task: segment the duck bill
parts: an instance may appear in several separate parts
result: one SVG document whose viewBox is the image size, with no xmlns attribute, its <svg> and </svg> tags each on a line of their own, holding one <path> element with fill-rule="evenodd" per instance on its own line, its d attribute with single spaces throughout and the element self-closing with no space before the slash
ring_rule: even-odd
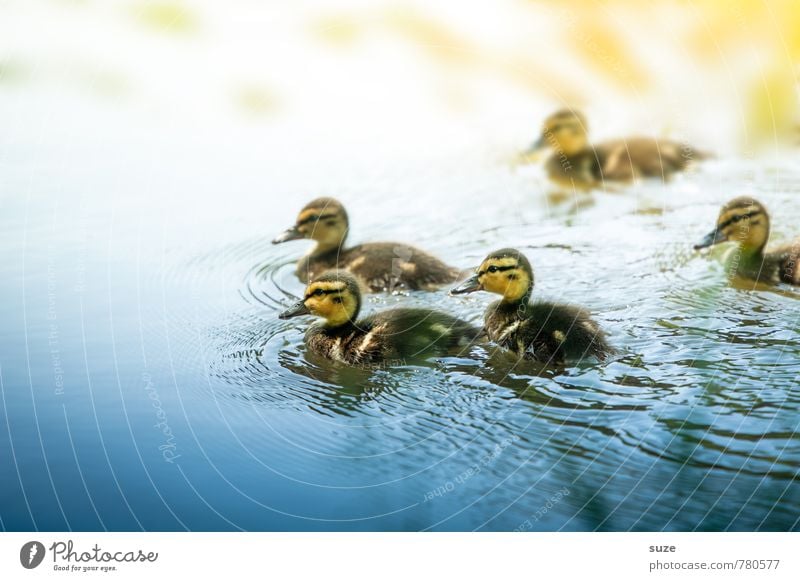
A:
<svg viewBox="0 0 800 581">
<path fill-rule="evenodd" d="M 279 314 L 278 318 L 283 320 L 293 318 L 299 316 L 311 314 L 308 308 L 303 301 L 298 301 L 298 302 Z"/>
<path fill-rule="evenodd" d="M 532 144 L 525 152 L 526 155 L 535 155 L 540 153 L 548 147 L 548 142 L 543 134 L 539 139 Z"/>
<path fill-rule="evenodd" d="M 296 226 L 294 226 L 286 230 L 282 233 L 272 240 L 272 244 L 280 244 L 291 240 L 295 240 L 300 239 L 305 237 L 303 235 Z"/>
<path fill-rule="evenodd" d="M 720 230 L 715 229 L 703 238 L 698 244 L 694 245 L 694 249 L 697 250 L 705 248 L 724 242 L 728 240 L 727 236 Z"/>
<path fill-rule="evenodd" d="M 476 274 L 460 284 L 454 288 L 450 290 L 449 294 L 452 296 L 455 295 L 466 294 L 482 290 L 482 286 L 478 279 L 478 275 Z"/>
</svg>

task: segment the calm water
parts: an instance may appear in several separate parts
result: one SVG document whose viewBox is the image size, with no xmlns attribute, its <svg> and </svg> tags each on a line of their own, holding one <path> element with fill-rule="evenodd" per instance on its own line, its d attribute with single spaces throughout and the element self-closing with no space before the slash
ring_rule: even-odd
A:
<svg viewBox="0 0 800 581">
<path fill-rule="evenodd" d="M 7 530 L 515 530 L 792 530 L 800 528 L 800 296 L 789 288 L 749 291 L 730 285 L 717 262 L 691 252 L 691 244 L 712 228 L 719 204 L 739 193 L 753 192 L 773 211 L 775 240 L 792 234 L 800 216 L 800 167 L 789 159 L 747 161 L 724 155 L 670 184 L 640 184 L 624 191 L 552 198 L 538 168 L 513 168 L 505 161 L 521 140 L 485 139 L 474 127 L 439 133 L 440 139 L 358 142 L 334 133 L 312 140 L 289 124 L 253 128 L 216 122 L 189 123 L 133 107 L 87 103 L 83 97 L 66 95 L 56 103 L 37 91 L 1 93 L 5 128 L 0 155 L 0 293 L 0 419 L 0 526 Z M 623 353 L 613 361 L 558 370 L 542 368 L 478 347 L 465 358 L 446 358 L 421 365 L 369 371 L 348 369 L 309 358 L 302 342 L 304 320 L 278 321 L 276 312 L 303 291 L 291 263 L 307 249 L 305 241 L 272 246 L 268 240 L 292 222 L 299 207 L 315 195 L 339 196 L 351 213 L 353 241 L 395 240 L 415 243 L 464 268 L 473 266 L 491 249 L 516 245 L 535 265 L 538 296 L 582 303 L 593 311 Z M 436 306 L 477 322 L 491 297 L 417 293 L 407 296 L 370 296 L 366 310 L 402 305 Z"/>
</svg>

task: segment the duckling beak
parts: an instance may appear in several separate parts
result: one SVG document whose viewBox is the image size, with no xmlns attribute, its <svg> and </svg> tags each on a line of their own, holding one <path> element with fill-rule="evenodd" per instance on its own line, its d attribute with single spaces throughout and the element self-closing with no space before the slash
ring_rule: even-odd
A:
<svg viewBox="0 0 800 581">
<path fill-rule="evenodd" d="M 282 233 L 272 240 L 272 244 L 279 244 L 287 241 L 299 239 L 304 238 L 303 234 L 299 230 L 295 225 Z"/>
<path fill-rule="evenodd" d="M 302 300 L 296 303 L 286 310 L 282 312 L 278 315 L 278 318 L 283 320 L 288 319 L 299 316 L 304 315 L 310 314 L 310 311 Z"/>
<path fill-rule="evenodd" d="M 719 243 L 724 242 L 728 240 L 727 236 L 721 230 L 715 229 L 703 238 L 698 244 L 694 245 L 694 250 L 698 250 L 712 246 Z"/>
<path fill-rule="evenodd" d="M 545 135 L 543 133 L 538 139 L 531 147 L 531 151 L 538 151 L 547 148 L 549 145 Z"/>
<path fill-rule="evenodd" d="M 525 153 L 527 155 L 533 155 L 537 154 L 541 152 L 549 146 L 548 142 L 544 135 L 541 135 L 528 149 Z"/>
<path fill-rule="evenodd" d="M 470 293 L 482 290 L 482 286 L 478 278 L 477 274 L 471 277 L 456 287 L 455 287 L 448 292 L 451 296 Z"/>
</svg>

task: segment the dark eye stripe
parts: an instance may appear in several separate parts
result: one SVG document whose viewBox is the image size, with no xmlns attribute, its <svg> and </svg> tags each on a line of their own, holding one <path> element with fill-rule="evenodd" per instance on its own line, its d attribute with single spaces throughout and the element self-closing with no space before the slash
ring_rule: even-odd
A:
<svg viewBox="0 0 800 581">
<path fill-rule="evenodd" d="M 343 289 L 316 289 L 310 293 L 305 296 L 304 301 L 316 295 L 319 296 L 327 295 L 328 294 L 339 293 L 343 292 Z M 319 295 L 316 294 L 319 293 Z"/>
<path fill-rule="evenodd" d="M 502 272 L 510 270 L 515 269 L 519 266 L 517 265 L 510 265 L 508 266 L 495 266 L 495 271 L 493 272 Z M 489 270 L 488 269 L 477 273 L 480 275 L 487 274 L 485 273 Z"/>
<path fill-rule="evenodd" d="M 763 213 L 760 209 L 746 214 L 740 214 L 732 217 L 727 220 L 718 226 L 720 229 L 724 229 L 734 223 L 741 221 L 742 219 L 749 218 L 759 215 Z"/>
<path fill-rule="evenodd" d="M 325 214 L 321 215 L 313 215 L 306 218 L 302 220 L 297 222 L 296 226 L 301 226 L 306 224 L 310 222 L 322 220 L 331 218 L 335 218 L 337 216 L 334 214 Z"/>
</svg>

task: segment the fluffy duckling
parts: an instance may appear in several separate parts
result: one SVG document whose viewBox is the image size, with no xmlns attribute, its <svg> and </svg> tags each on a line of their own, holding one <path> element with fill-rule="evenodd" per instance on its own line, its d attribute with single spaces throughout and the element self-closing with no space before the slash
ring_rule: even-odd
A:
<svg viewBox="0 0 800 581">
<path fill-rule="evenodd" d="M 449 266 L 426 252 L 404 244 L 394 243 L 368 243 L 348 248 L 344 248 L 349 226 L 347 213 L 341 203 L 334 199 L 323 197 L 311 201 L 300 212 L 294 225 L 273 240 L 273 245 L 296 239 L 312 239 L 317 245 L 297 263 L 296 273 L 302 282 L 308 282 L 325 271 L 336 268 L 348 270 L 361 280 L 370 292 L 381 292 L 407 289 L 412 290 L 430 290 L 458 280 L 460 275 L 459 269 Z"/>
<path fill-rule="evenodd" d="M 794 285 L 800 285 L 800 237 L 789 243 L 765 252 L 770 230 L 769 216 L 764 206 L 752 198 L 743 195 L 730 201 L 722 207 L 714 230 L 707 235 L 700 243 L 694 246 L 695 250 L 712 246 L 724 242 L 735 242 L 738 247 L 738 252 L 729 254 L 726 258 L 727 266 L 741 277 L 767 283 L 776 283 L 783 282 Z"/>
<path fill-rule="evenodd" d="M 501 295 L 502 299 L 490 305 L 485 314 L 485 330 L 490 340 L 526 358 L 548 363 L 562 363 L 566 360 L 594 356 L 601 360 L 613 352 L 603 333 L 587 311 L 579 307 L 548 302 L 531 302 L 534 280 L 533 270 L 527 258 L 515 249 L 501 249 L 487 256 L 472 277 L 450 291 L 451 295 L 483 291 Z"/>
<path fill-rule="evenodd" d="M 466 346 L 483 334 L 482 330 L 448 314 L 426 309 L 397 308 L 385 311 L 357 320 L 361 305 L 361 293 L 357 279 L 344 271 L 333 271 L 317 277 L 306 288 L 303 299 L 279 315 L 282 320 L 302 315 L 311 315 L 322 317 L 323 321 L 310 327 L 305 336 L 306 343 L 311 351 L 333 360 L 355 365 L 381 362 L 435 354 L 443 354 L 454 348 Z"/>
<path fill-rule="evenodd" d="M 615 140 L 593 145 L 589 144 L 586 118 L 579 112 L 567 108 L 553 114 L 545 120 L 540 138 L 531 146 L 530 153 L 549 147 L 555 150 L 545 164 L 549 177 L 558 182 L 587 189 L 601 185 L 606 181 L 630 181 L 637 177 L 659 177 L 666 180 L 674 173 L 685 169 L 692 160 L 704 159 L 708 156 L 687 145 L 672 141 L 641 137 Z"/>
</svg>

